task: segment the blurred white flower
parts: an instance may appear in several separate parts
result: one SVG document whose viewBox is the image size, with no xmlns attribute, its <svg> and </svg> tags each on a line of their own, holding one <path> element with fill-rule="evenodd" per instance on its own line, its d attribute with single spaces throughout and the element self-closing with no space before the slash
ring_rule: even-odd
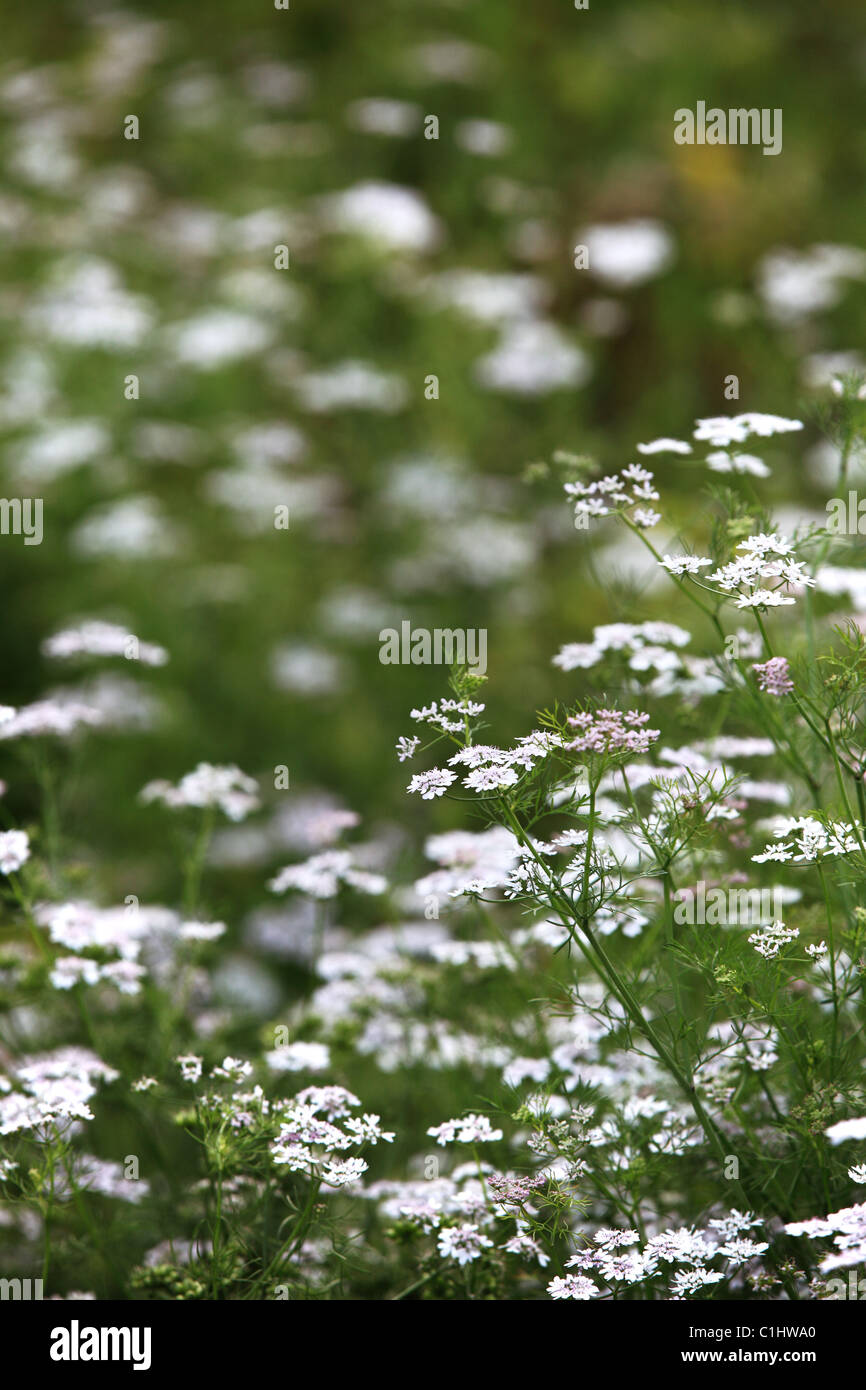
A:
<svg viewBox="0 0 866 1390">
<path fill-rule="evenodd" d="M 636 219 L 614 224 L 597 224 L 584 228 L 575 235 L 575 244 L 588 249 L 588 269 L 592 275 L 617 288 L 628 289 L 641 284 L 659 275 L 672 264 L 675 253 L 674 242 L 670 233 L 662 223 L 651 219 Z"/>
</svg>

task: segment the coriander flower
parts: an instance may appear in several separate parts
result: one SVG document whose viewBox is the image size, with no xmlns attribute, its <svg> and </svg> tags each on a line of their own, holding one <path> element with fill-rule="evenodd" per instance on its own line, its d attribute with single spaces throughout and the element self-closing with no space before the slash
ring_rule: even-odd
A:
<svg viewBox="0 0 866 1390">
<path fill-rule="evenodd" d="M 752 669 L 757 677 L 759 689 L 763 692 L 778 697 L 791 693 L 794 688 L 794 684 L 790 677 L 788 660 L 783 657 L 775 657 L 762 664 L 753 664 Z"/>
<path fill-rule="evenodd" d="M 692 436 L 697 440 L 706 441 L 718 447 L 726 448 L 732 444 L 744 442 L 751 434 L 767 437 L 779 433 L 784 433 L 803 429 L 803 423 L 797 420 L 791 420 L 776 416 L 752 412 L 730 417 L 722 416 L 699 419 Z"/>
<path fill-rule="evenodd" d="M 98 621 L 88 621 L 75 628 L 64 629 L 42 643 L 42 654 L 55 659 L 66 659 L 81 655 L 118 656 L 150 666 L 163 666 L 168 660 L 168 654 L 164 648 L 155 644 L 144 642 L 122 627 L 115 624 Z"/>
<path fill-rule="evenodd" d="M 387 880 L 384 876 L 357 868 L 350 850 L 329 850 L 312 856 L 304 862 L 284 867 L 267 885 L 270 892 L 282 893 L 290 889 L 302 892 L 315 899 L 322 900 L 336 897 L 341 886 L 348 886 L 359 892 L 374 896 L 383 893 L 387 887 Z"/>
<path fill-rule="evenodd" d="M 77 700 L 44 699 L 18 709 L 9 717 L 0 720 L 0 739 L 5 740 L 21 737 L 41 737 L 45 736 L 68 737 L 76 733 L 80 728 L 97 726 L 104 723 L 104 716 L 98 709 Z"/>
<path fill-rule="evenodd" d="M 423 799 L 431 800 L 443 795 L 451 784 L 456 780 L 457 774 L 447 769 L 440 769 L 434 768 L 425 772 L 414 775 L 407 788 L 408 793 L 419 793 Z"/>
<path fill-rule="evenodd" d="M 151 781 L 141 791 L 140 798 L 145 804 L 157 801 L 171 808 L 196 808 L 217 807 L 233 822 L 239 822 L 259 807 L 258 784 L 234 765 L 218 766 L 202 762 L 175 786 L 164 780 Z"/>
<path fill-rule="evenodd" d="M 195 1055 L 190 1054 L 179 1056 L 175 1059 L 181 1071 L 181 1075 L 183 1080 L 194 1084 L 198 1082 L 202 1074 L 203 1059 Z"/>
<path fill-rule="evenodd" d="M 786 927 L 783 921 L 776 921 L 772 925 L 768 925 L 749 935 L 748 940 L 755 948 L 758 953 L 768 960 L 775 959 L 779 954 L 783 947 L 799 937 L 799 929 Z"/>
<path fill-rule="evenodd" d="M 722 1273 L 704 1268 L 678 1271 L 673 1275 L 670 1286 L 671 1292 L 674 1300 L 679 1300 L 699 1291 L 705 1287 L 721 1281 L 725 1277 Z"/>
<path fill-rule="evenodd" d="M 679 576 L 686 574 L 694 574 L 713 563 L 711 558 L 688 555 L 675 557 L 665 554 L 659 563 L 672 575 Z"/>
<path fill-rule="evenodd" d="M 556 1277 L 547 1286 L 547 1291 L 552 1299 L 557 1300 L 570 1299 L 574 1300 L 585 1301 L 597 1296 L 600 1292 L 597 1286 L 589 1279 L 581 1275 L 570 1275 L 563 1277 Z"/>
<path fill-rule="evenodd" d="M 366 1161 L 358 1157 L 351 1157 L 344 1160 L 333 1159 L 324 1165 L 321 1174 L 322 1184 L 327 1187 L 339 1188 L 355 1182 L 367 1171 L 369 1166 Z"/>
<path fill-rule="evenodd" d="M 477 1225 L 470 1223 L 442 1228 L 438 1238 L 438 1251 L 443 1258 L 454 1260 L 462 1267 L 478 1259 L 486 1248 L 492 1248 L 493 1242 L 481 1232 Z"/>
<path fill-rule="evenodd" d="M 426 1132 L 430 1137 L 436 1138 L 439 1145 L 444 1146 L 450 1143 L 464 1143 L 497 1142 L 503 1138 L 503 1130 L 492 1128 L 489 1119 L 485 1116 L 472 1113 L 467 1116 L 447 1121 L 439 1125 L 428 1128 Z"/>
<path fill-rule="evenodd" d="M 833 1146 L 852 1140 L 866 1140 L 866 1116 L 837 1122 L 824 1131 Z"/>
<path fill-rule="evenodd" d="M 510 767 L 493 766 L 474 768 L 463 780 L 463 784 L 467 789 L 480 792 L 503 790 L 516 784 L 518 780 L 518 774 Z"/>
<path fill-rule="evenodd" d="M 639 443 L 636 447 L 638 452 L 645 455 L 667 452 L 683 455 L 689 455 L 692 451 L 692 446 L 685 441 L 664 437 L 645 443 Z"/>
<path fill-rule="evenodd" d="M 180 938 L 187 941 L 210 942 L 218 939 L 224 935 L 227 929 L 225 924 L 221 922 L 207 923 L 195 921 L 182 923 L 179 930 Z"/>
<path fill-rule="evenodd" d="M 19 870 L 30 856 L 29 839 L 27 833 L 19 830 L 11 830 L 4 832 L 0 832 L 0 874 L 8 875 Z"/>
</svg>

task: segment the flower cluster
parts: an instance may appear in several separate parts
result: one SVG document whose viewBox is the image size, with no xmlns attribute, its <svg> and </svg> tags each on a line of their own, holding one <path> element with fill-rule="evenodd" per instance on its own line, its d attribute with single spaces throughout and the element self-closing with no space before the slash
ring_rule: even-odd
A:
<svg viewBox="0 0 866 1390">
<path fill-rule="evenodd" d="M 9 1134 L 21 1131 L 65 1131 L 76 1121 L 94 1119 L 88 1103 L 96 1093 L 99 1082 L 109 1082 L 117 1079 L 119 1073 L 104 1063 L 91 1050 L 70 1046 L 45 1054 L 24 1058 L 15 1065 L 10 1078 L 0 1077 L 0 1134 Z"/>
<path fill-rule="evenodd" d="M 485 709 L 485 704 L 469 699 L 446 698 L 439 701 L 434 701 L 430 705 L 412 709 L 409 716 L 416 722 L 428 724 L 442 732 L 459 735 L 465 732 L 467 721 L 478 717 Z"/>
<path fill-rule="evenodd" d="M 779 533 L 759 533 L 746 538 L 736 548 L 743 553 L 707 576 L 707 584 L 717 586 L 717 591 L 724 595 L 737 594 L 736 607 L 762 609 L 793 605 L 796 598 L 786 591 L 791 587 L 813 587 L 816 581 L 803 563 L 795 558 L 791 541 Z M 659 563 L 671 574 L 693 576 L 713 563 L 710 558 L 692 556 L 672 557 L 666 554 Z"/>
<path fill-rule="evenodd" d="M 579 731 L 575 738 L 564 745 L 565 750 L 603 755 L 639 755 L 647 752 L 651 743 L 658 739 L 660 730 L 647 727 L 650 717 L 648 713 L 636 711 L 623 712 L 615 709 L 600 709 L 593 712 L 585 711 L 569 717 L 567 723 Z"/>
<path fill-rule="evenodd" d="M 382 1130 L 378 1114 L 364 1114 L 357 1118 L 350 1113 L 362 1104 L 355 1095 L 339 1086 L 311 1086 L 278 1106 L 279 1132 L 271 1150 L 274 1162 L 292 1172 L 304 1172 L 326 1187 L 337 1188 L 355 1183 L 368 1168 L 366 1161 L 356 1155 L 342 1160 L 338 1155 L 351 1148 L 393 1142 L 395 1134 Z M 335 1119 L 343 1122 L 343 1129 L 334 1124 Z"/>
<path fill-rule="evenodd" d="M 638 529 L 651 529 L 661 518 L 661 514 L 644 504 L 659 500 L 659 493 L 655 490 L 653 473 L 636 464 L 625 467 L 621 472 L 589 483 L 574 482 L 565 484 L 565 493 L 574 500 L 575 517 L 601 517 L 613 514 L 623 515 Z"/>
<path fill-rule="evenodd" d="M 84 728 L 102 725 L 105 721 L 102 713 L 96 708 L 76 699 L 63 700 L 56 698 L 40 700 L 15 710 L 5 707 L 5 717 L 0 719 L 0 740 L 48 737 L 67 738 Z"/>
<path fill-rule="evenodd" d="M 795 927 L 787 927 L 783 921 L 776 921 L 749 935 L 748 939 L 758 953 L 767 960 L 776 959 L 783 947 L 796 939 L 799 935 L 799 929 Z"/>
<path fill-rule="evenodd" d="M 826 1239 L 832 1237 L 837 1253 L 824 1257 L 820 1266 L 822 1273 L 829 1273 L 836 1269 L 857 1266 L 866 1262 L 866 1202 L 832 1212 L 825 1218 L 820 1217 L 786 1224 L 785 1230 L 791 1236 L 815 1239 Z"/>
<path fill-rule="evenodd" d="M 67 659 L 84 655 L 103 657 L 118 656 L 150 666 L 163 666 L 168 660 L 168 652 L 162 647 L 151 643 L 143 642 L 134 635 L 118 625 L 95 620 L 84 623 L 78 627 L 64 629 L 56 633 L 42 644 L 43 654 L 53 659 Z"/>
<path fill-rule="evenodd" d="M 427 1129 L 427 1134 L 436 1139 L 438 1144 L 443 1146 L 452 1143 L 476 1144 L 482 1142 L 495 1142 L 501 1140 L 503 1136 L 502 1130 L 493 1128 L 487 1116 L 472 1113 L 462 1117 L 446 1121 L 437 1126 L 433 1126 Z"/>
<path fill-rule="evenodd" d="M 791 693 L 794 689 L 794 684 L 790 677 L 790 670 L 788 660 L 783 657 L 775 657 L 762 664 L 754 664 L 752 668 L 756 675 L 759 687 L 762 692 L 778 697 Z"/>
<path fill-rule="evenodd" d="M 388 883 L 384 876 L 363 870 L 356 865 L 351 850 L 329 850 L 313 856 L 301 863 L 284 867 L 267 885 L 271 892 L 278 893 L 294 890 L 309 894 L 313 898 L 322 900 L 336 897 L 341 887 L 345 885 L 365 894 L 376 895 L 385 891 Z"/>
<path fill-rule="evenodd" d="M 139 797 L 144 803 L 159 802 L 171 808 L 218 808 L 232 821 L 241 821 L 259 806 L 258 786 L 254 779 L 246 775 L 234 765 L 219 766 L 201 762 L 193 771 L 185 775 L 176 786 L 162 779 L 151 781 L 142 790 Z"/>
<path fill-rule="evenodd" d="M 706 1232 L 683 1226 L 649 1237 L 640 1251 L 629 1249 L 640 1241 L 639 1231 L 631 1229 L 600 1229 L 595 1232 L 591 1245 L 568 1260 L 566 1266 L 582 1272 L 555 1279 L 547 1286 L 551 1298 L 584 1300 L 598 1296 L 604 1291 L 591 1276 L 616 1289 L 638 1284 L 658 1274 L 663 1266 L 686 1266 L 670 1272 L 670 1298 L 677 1299 L 688 1297 L 729 1277 L 735 1268 L 765 1253 L 769 1247 L 767 1243 L 744 1237 L 741 1233 L 761 1224 L 752 1214 L 733 1211 L 726 1217 L 710 1221 Z M 727 1268 L 712 1268 L 709 1262 L 719 1257 Z"/>
<path fill-rule="evenodd" d="M 629 667 L 632 671 L 661 670 L 679 667 L 679 659 L 669 648 L 681 648 L 690 642 L 691 634 L 682 627 L 663 621 L 650 621 L 639 624 L 617 623 L 594 627 L 591 643 L 570 643 L 562 647 L 551 663 L 563 670 L 588 669 L 596 665 L 606 654 L 622 652 L 627 658 Z"/>
<path fill-rule="evenodd" d="M 813 863 L 822 859 L 843 856 L 856 852 L 860 845 L 854 826 L 850 823 L 819 820 L 813 816 L 779 818 L 774 827 L 776 838 L 779 843 L 768 845 L 763 852 L 752 856 L 753 861 L 759 863 L 772 862 Z"/>
</svg>

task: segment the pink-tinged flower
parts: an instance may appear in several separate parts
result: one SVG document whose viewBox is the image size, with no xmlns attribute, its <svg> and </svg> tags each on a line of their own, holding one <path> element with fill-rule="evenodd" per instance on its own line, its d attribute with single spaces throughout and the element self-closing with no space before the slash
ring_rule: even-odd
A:
<svg viewBox="0 0 866 1390">
<path fill-rule="evenodd" d="M 649 719 L 649 714 L 632 711 L 625 712 L 601 709 L 593 713 L 583 712 L 568 718 L 568 725 L 580 731 L 575 739 L 564 745 L 567 750 L 600 754 L 632 753 L 643 754 L 647 752 L 650 744 L 659 737 L 659 730 L 644 727 Z"/>
<path fill-rule="evenodd" d="M 775 657 L 762 664 L 754 664 L 752 668 L 757 677 L 759 687 L 762 692 L 778 697 L 786 695 L 792 692 L 794 688 L 793 682 L 790 678 L 789 664 L 787 658 L 781 657 Z"/>
</svg>

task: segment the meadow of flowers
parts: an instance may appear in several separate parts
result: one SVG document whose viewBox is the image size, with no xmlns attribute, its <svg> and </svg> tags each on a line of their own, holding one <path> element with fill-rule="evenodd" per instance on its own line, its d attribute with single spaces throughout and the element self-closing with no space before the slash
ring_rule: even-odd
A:
<svg viewBox="0 0 866 1390">
<path fill-rule="evenodd" d="M 826 164 L 839 224 L 815 195 L 807 116 L 834 78 L 808 57 L 809 23 L 731 11 L 739 64 L 793 70 L 762 105 L 787 101 L 784 153 L 676 150 L 670 129 L 678 84 L 730 78 L 732 49 L 700 57 L 694 12 L 674 5 L 657 31 L 630 5 L 600 16 L 542 4 L 519 36 L 499 25 L 509 6 L 390 6 L 381 28 L 333 3 L 251 14 L 227 0 L 207 36 L 166 7 L 72 9 L 52 42 L 19 17 L 0 77 L 4 339 L 0 368 L 0 581 L 4 598 L 0 710 L 0 1280 L 37 1280 L 45 1300 L 811 1302 L 866 1297 L 866 585 L 858 488 L 866 475 L 865 254 L 847 165 Z M 618 73 L 639 57 L 656 65 L 652 119 L 618 127 Z M 596 142 L 569 155 L 564 122 L 595 122 Z M 473 635 L 461 657 L 440 661 L 431 633 Z M 839 58 L 850 49 L 841 9 L 824 40 Z M 822 150 L 844 122 L 828 105 Z M 524 63 L 531 37 L 547 87 Z"/>
</svg>

